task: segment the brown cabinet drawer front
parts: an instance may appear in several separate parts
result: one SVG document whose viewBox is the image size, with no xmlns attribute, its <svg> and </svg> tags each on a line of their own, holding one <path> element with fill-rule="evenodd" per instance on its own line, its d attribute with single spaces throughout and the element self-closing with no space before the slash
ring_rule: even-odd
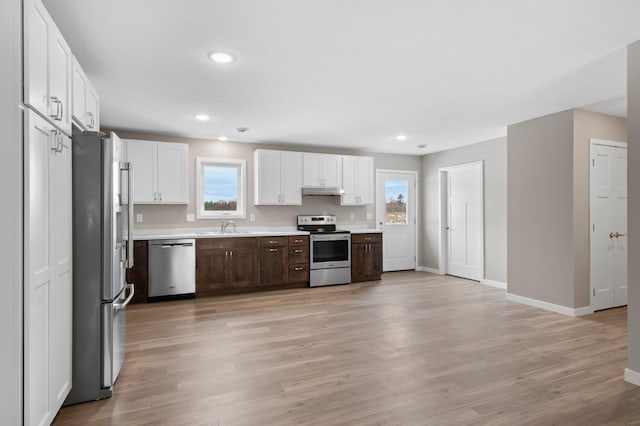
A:
<svg viewBox="0 0 640 426">
<path fill-rule="evenodd" d="M 308 247 L 300 246 L 295 246 L 293 247 L 289 247 L 289 252 L 288 257 L 289 263 L 309 263 L 309 251 Z"/>
<path fill-rule="evenodd" d="M 289 265 L 289 283 L 300 283 L 309 281 L 309 269 L 308 265 L 304 265 Z"/>
<path fill-rule="evenodd" d="M 277 247 L 286 246 L 287 244 L 287 237 L 260 237 L 259 239 L 261 248 L 268 247 Z"/>
<path fill-rule="evenodd" d="M 233 238 L 226 237 L 222 238 L 198 239 L 196 241 L 196 249 L 221 249 L 244 248 L 249 249 L 258 247 L 258 240 L 254 237 L 249 237 Z"/>
<path fill-rule="evenodd" d="M 367 243 L 378 243 L 382 242 L 382 234 L 378 233 L 368 233 L 363 234 L 352 234 L 352 244 Z"/>
<path fill-rule="evenodd" d="M 290 236 L 288 241 L 290 246 L 309 246 L 309 237 L 307 236 Z"/>
</svg>

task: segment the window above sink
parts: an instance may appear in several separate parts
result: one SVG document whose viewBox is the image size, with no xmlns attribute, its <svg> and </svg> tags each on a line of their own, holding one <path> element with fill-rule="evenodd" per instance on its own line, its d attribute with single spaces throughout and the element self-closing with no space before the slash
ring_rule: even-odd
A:
<svg viewBox="0 0 640 426">
<path fill-rule="evenodd" d="M 212 158 L 197 157 L 196 159 L 197 219 L 203 219 L 246 218 L 246 161 L 238 159 Z"/>
</svg>

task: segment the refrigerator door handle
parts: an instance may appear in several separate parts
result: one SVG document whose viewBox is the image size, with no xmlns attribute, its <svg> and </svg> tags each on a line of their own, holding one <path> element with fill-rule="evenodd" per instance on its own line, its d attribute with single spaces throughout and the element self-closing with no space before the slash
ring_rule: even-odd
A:
<svg viewBox="0 0 640 426">
<path fill-rule="evenodd" d="M 127 202 L 128 212 L 127 216 L 128 221 L 127 238 L 127 255 L 126 268 L 133 268 L 134 264 L 133 247 L 133 218 L 134 214 L 133 193 L 133 164 L 127 161 L 122 169 L 127 171 Z"/>
<path fill-rule="evenodd" d="M 121 303 L 114 303 L 113 306 L 114 310 L 120 310 L 125 309 L 132 299 L 135 293 L 134 283 L 129 283 L 131 284 L 127 284 L 126 288 L 128 288 L 130 292 L 127 298 Z"/>
</svg>

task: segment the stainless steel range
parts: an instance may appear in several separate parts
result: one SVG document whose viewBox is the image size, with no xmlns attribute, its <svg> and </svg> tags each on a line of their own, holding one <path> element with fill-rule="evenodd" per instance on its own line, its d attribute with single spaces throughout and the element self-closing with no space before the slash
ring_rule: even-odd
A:
<svg viewBox="0 0 640 426">
<path fill-rule="evenodd" d="M 310 232 L 310 287 L 340 284 L 347 284 L 351 282 L 351 238 L 350 231 L 336 230 L 336 215 L 301 215 L 297 217 L 298 230 Z"/>
</svg>

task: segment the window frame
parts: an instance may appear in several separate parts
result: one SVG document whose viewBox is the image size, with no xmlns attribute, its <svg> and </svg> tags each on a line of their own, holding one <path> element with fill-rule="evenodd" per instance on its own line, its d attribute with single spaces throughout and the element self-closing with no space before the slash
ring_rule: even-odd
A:
<svg viewBox="0 0 640 426">
<path fill-rule="evenodd" d="M 246 160 L 212 157 L 196 157 L 196 215 L 197 219 L 220 219 L 233 218 L 242 219 L 246 218 Z M 204 168 L 209 165 L 234 166 L 238 169 L 238 196 L 237 207 L 235 211 L 226 213 L 219 211 L 213 212 L 204 210 L 204 204 L 205 200 L 204 193 L 204 180 L 203 176 Z"/>
</svg>

